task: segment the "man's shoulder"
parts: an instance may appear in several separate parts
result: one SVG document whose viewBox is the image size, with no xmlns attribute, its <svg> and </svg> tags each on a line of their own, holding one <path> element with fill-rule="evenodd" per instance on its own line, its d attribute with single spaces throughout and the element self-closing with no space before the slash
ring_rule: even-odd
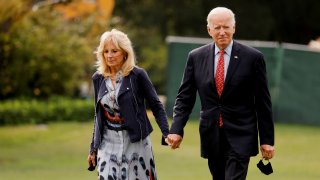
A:
<svg viewBox="0 0 320 180">
<path fill-rule="evenodd" d="M 194 54 L 194 55 L 198 54 L 202 54 L 204 52 L 208 52 L 213 49 L 214 44 L 212 43 L 208 43 L 210 44 L 206 44 L 194 49 L 189 52 L 189 54 Z"/>
<path fill-rule="evenodd" d="M 262 55 L 262 52 L 255 48 L 246 44 L 242 43 L 243 42 L 234 41 L 234 48 L 242 51 L 254 54 L 261 55 Z"/>
</svg>

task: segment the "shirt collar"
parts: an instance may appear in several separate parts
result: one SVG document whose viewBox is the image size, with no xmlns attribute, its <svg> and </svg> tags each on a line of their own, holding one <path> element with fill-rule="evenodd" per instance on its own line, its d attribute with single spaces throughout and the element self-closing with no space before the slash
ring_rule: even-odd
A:
<svg viewBox="0 0 320 180">
<path fill-rule="evenodd" d="M 231 54 L 231 52 L 233 44 L 233 39 L 230 44 L 224 49 L 225 53 L 226 54 L 230 56 Z M 215 45 L 215 55 L 218 54 L 220 50 L 216 44 Z"/>
</svg>

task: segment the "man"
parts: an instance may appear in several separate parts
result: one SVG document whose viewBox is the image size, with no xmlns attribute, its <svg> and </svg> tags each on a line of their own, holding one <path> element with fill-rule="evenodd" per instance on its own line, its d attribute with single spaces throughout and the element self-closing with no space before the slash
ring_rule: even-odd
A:
<svg viewBox="0 0 320 180">
<path fill-rule="evenodd" d="M 189 53 L 181 85 L 179 89 L 174 108 L 173 122 L 167 140 L 172 149 L 178 148 L 182 140 L 184 127 L 188 120 L 196 99 L 196 93 L 198 92 L 201 101 L 200 124 L 201 152 L 202 157 L 208 159 L 208 165 L 214 180 L 221 180 L 246 179 L 250 157 L 258 155 L 258 133 L 260 141 L 260 148 L 263 158 L 267 160 L 271 159 L 274 155 L 274 124 L 272 116 L 272 106 L 267 82 L 265 62 L 262 53 L 252 48 L 241 44 L 233 39 L 235 31 L 235 20 L 234 13 L 229 9 L 222 7 L 216 7 L 208 14 L 207 21 L 207 29 L 214 42 L 193 50 Z"/>
</svg>

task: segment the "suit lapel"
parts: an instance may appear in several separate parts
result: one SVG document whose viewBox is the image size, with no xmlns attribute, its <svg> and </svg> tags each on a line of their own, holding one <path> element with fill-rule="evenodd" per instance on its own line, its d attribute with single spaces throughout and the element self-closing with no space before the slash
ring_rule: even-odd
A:
<svg viewBox="0 0 320 180">
<path fill-rule="evenodd" d="M 241 59 L 239 55 L 240 54 L 239 49 L 237 45 L 237 43 L 238 42 L 234 41 L 233 46 L 231 53 L 230 60 L 228 68 L 226 77 L 225 81 L 224 88 L 228 85 L 228 83 L 232 77 Z"/>
<path fill-rule="evenodd" d="M 108 94 L 108 90 L 105 83 L 105 79 L 103 78 L 99 79 L 100 81 L 100 85 L 97 98 L 98 102 L 107 92 Z"/>
<path fill-rule="evenodd" d="M 208 77 L 211 78 L 211 83 L 213 84 L 214 88 L 215 89 L 216 89 L 214 75 L 214 67 L 215 69 L 214 62 L 215 55 L 214 53 L 214 49 L 215 47 L 213 42 L 211 46 L 209 46 L 210 50 L 209 48 L 209 53 L 207 53 L 206 61 L 207 63 Z"/>
<path fill-rule="evenodd" d="M 211 46 L 208 47 L 211 49 L 207 50 L 210 52 L 205 54 L 207 54 L 206 60 L 207 64 L 206 65 L 208 76 L 206 76 L 210 79 L 210 83 L 213 90 L 215 96 L 218 97 L 218 93 L 216 88 L 215 77 L 214 70 L 215 72 L 215 66 L 214 62 L 215 58 L 215 44 L 213 43 L 212 42 Z"/>
</svg>

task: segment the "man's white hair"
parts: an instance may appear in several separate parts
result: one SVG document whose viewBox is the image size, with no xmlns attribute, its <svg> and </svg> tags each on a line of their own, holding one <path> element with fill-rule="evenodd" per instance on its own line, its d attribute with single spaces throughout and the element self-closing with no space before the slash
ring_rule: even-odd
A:
<svg viewBox="0 0 320 180">
<path fill-rule="evenodd" d="M 209 13 L 207 17 L 207 26 L 210 27 L 212 25 L 210 21 L 210 18 L 215 15 L 222 13 L 229 13 L 231 17 L 232 24 L 235 26 L 236 21 L 235 20 L 235 14 L 232 12 L 233 11 L 225 7 L 217 7 L 213 9 L 209 12 Z"/>
</svg>

